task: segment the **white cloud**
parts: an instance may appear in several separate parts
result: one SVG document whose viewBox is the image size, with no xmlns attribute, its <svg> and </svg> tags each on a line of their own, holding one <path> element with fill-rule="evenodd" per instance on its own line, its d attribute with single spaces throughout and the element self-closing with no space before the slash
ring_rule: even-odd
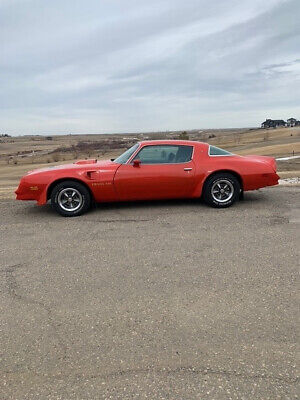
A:
<svg viewBox="0 0 300 400">
<path fill-rule="evenodd" d="M 47 3 L 36 0 L 0 1 L 0 36 L 1 40 L 0 63 L 0 129 L 13 134 L 41 131 L 51 133 L 123 131 L 243 126 L 258 125 L 266 115 L 284 118 L 300 113 L 299 44 L 300 29 L 297 18 L 300 6 L 297 0 L 229 0 L 222 2 L 215 0 L 191 0 L 184 2 L 180 0 L 101 0 L 78 1 L 56 0 Z"/>
</svg>

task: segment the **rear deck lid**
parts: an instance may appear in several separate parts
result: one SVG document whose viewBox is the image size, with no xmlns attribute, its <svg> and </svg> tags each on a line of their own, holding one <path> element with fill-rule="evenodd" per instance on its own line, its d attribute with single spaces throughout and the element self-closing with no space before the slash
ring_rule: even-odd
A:
<svg viewBox="0 0 300 400">
<path fill-rule="evenodd" d="M 265 156 L 255 155 L 250 155 L 245 157 L 253 160 L 262 162 L 269 165 L 273 168 L 274 172 L 276 172 L 277 168 L 276 161 L 274 157 Z"/>
</svg>

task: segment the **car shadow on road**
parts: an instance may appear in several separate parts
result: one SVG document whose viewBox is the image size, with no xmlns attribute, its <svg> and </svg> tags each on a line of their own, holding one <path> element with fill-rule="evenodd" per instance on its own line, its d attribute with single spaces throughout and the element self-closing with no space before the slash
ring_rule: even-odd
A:
<svg viewBox="0 0 300 400">
<path fill-rule="evenodd" d="M 181 207 L 195 206 L 196 205 L 205 206 L 205 203 L 199 199 L 169 199 L 165 200 L 149 200 L 119 202 L 103 203 L 98 203 L 95 205 L 95 209 L 103 209 L 107 210 L 122 209 L 133 209 L 139 208 L 137 209 L 150 208 L 157 208 L 164 207 L 162 208 L 172 207 L 176 207 L 180 206 Z"/>
<path fill-rule="evenodd" d="M 169 209 L 174 211 L 177 208 L 182 208 L 182 211 L 187 210 L 192 211 L 190 210 L 200 211 L 207 210 L 207 212 L 214 211 L 223 211 L 220 209 L 214 209 L 210 207 L 201 199 L 174 199 L 141 201 L 98 203 L 87 213 L 92 214 L 101 212 L 120 212 L 124 210 L 137 210 L 139 211 L 152 209 L 155 210 L 161 209 L 166 211 Z M 265 202 L 265 204 L 269 203 L 269 194 L 259 191 L 254 192 L 246 192 L 244 196 L 243 200 L 237 202 L 234 206 L 226 209 L 241 208 L 255 203 L 255 205 L 259 204 L 261 207 Z M 27 215 L 42 217 L 51 217 L 55 216 L 60 217 L 52 208 L 50 203 L 45 204 L 47 205 L 41 207 L 39 206 L 26 205 L 27 210 L 26 211 Z"/>
<path fill-rule="evenodd" d="M 192 212 L 202 212 L 204 211 L 209 212 L 224 211 L 224 209 L 213 208 L 208 205 L 201 199 L 184 199 L 140 201 L 123 202 L 101 203 L 97 203 L 89 213 L 106 212 L 121 212 L 125 210 L 136 210 L 140 212 L 144 210 L 149 212 L 151 209 L 156 211 L 160 209 L 166 212 L 175 212 L 180 208 L 184 213 L 185 211 Z M 269 203 L 268 196 L 261 193 L 256 193 L 252 192 L 244 195 L 243 200 L 239 201 L 232 207 L 226 208 L 226 210 L 233 210 L 237 207 L 239 208 L 248 207 L 250 204 L 261 205 Z"/>
</svg>

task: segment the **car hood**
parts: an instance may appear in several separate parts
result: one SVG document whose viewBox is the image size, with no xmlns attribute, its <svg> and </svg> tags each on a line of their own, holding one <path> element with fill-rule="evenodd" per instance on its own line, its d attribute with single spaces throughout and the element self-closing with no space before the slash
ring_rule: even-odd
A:
<svg viewBox="0 0 300 400">
<path fill-rule="evenodd" d="M 111 169 L 118 168 L 119 164 L 115 163 L 110 160 L 102 160 L 98 161 L 93 159 L 94 160 L 80 160 L 75 162 L 71 164 L 64 164 L 55 166 L 51 166 L 33 170 L 28 172 L 27 175 L 29 175 L 44 172 L 52 172 L 56 170 L 81 170 L 93 168 L 102 169 Z"/>
</svg>

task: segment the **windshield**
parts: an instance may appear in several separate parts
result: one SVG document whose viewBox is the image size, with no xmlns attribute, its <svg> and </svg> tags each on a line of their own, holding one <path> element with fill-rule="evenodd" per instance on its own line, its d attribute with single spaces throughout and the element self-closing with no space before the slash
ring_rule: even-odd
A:
<svg viewBox="0 0 300 400">
<path fill-rule="evenodd" d="M 139 146 L 138 142 L 137 144 L 136 144 L 127 150 L 117 158 L 114 161 L 115 163 L 124 164 L 126 163 L 135 151 L 136 151 Z"/>
</svg>

